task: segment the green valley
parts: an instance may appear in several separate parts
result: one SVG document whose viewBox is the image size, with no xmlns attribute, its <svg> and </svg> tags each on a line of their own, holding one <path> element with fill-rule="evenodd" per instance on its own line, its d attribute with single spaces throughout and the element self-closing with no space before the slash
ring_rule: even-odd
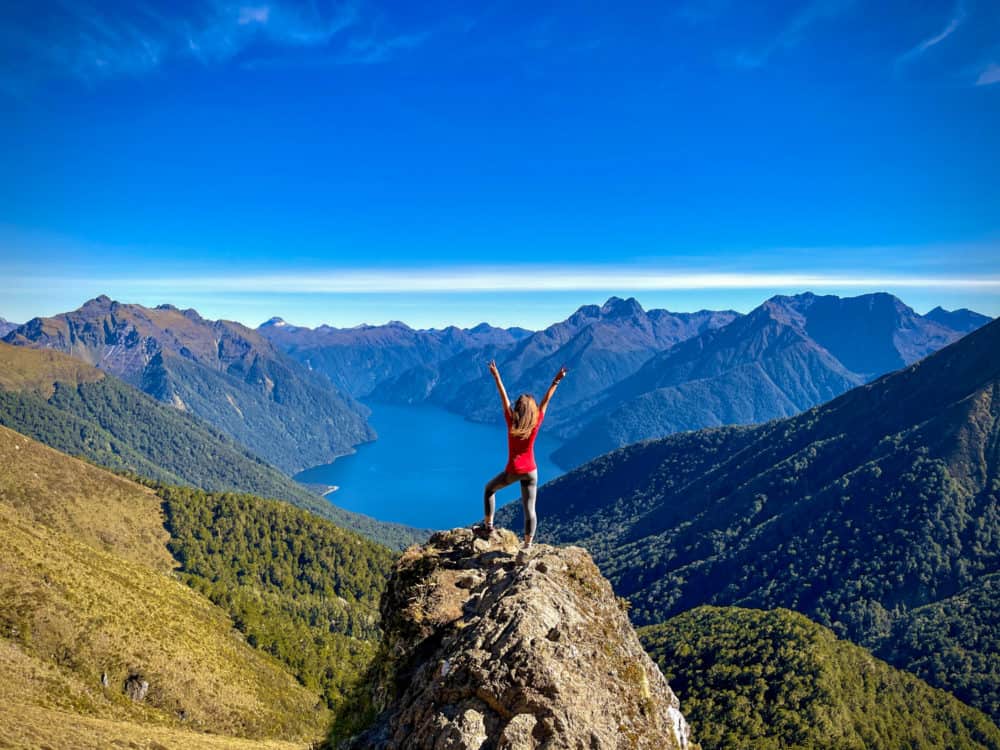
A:
<svg viewBox="0 0 1000 750">
<path fill-rule="evenodd" d="M 192 415 L 159 402 L 117 378 L 63 353 L 12 346 L 0 342 L 0 424 L 28 435 L 63 452 L 82 457 L 113 470 L 126 471 L 166 483 L 185 484 L 211 491 L 239 491 L 285 500 L 399 550 L 426 537 L 426 532 L 395 524 L 381 522 L 345 510 L 308 491 L 210 425 Z"/>
</svg>

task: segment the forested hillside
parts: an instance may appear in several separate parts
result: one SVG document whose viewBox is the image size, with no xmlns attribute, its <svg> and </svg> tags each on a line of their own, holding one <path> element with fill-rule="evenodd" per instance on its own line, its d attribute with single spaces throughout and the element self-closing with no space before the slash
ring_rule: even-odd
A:
<svg viewBox="0 0 1000 750">
<path fill-rule="evenodd" d="M 754 427 L 733 427 L 679 434 L 612 452 L 541 488 L 539 539 L 587 546 L 621 595 L 631 600 L 633 618 L 642 625 L 660 622 L 700 604 L 793 608 L 940 686 L 996 717 L 998 704 L 992 576 L 1000 572 L 1000 322 L 993 322 L 924 360 L 792 418 Z M 520 527 L 520 507 L 510 506 L 499 513 L 504 522 Z M 961 603 L 961 615 L 948 602 Z"/>
<path fill-rule="evenodd" d="M 82 457 L 111 469 L 123 470 L 168 483 L 191 485 L 206 490 L 234 490 L 285 500 L 397 549 L 426 537 L 426 532 L 384 522 L 341 509 L 302 487 L 205 422 L 189 414 L 163 404 L 110 375 L 61 352 L 10 346 L 0 342 L 0 424 L 28 435 L 63 452 Z"/>
<path fill-rule="evenodd" d="M 640 629 L 640 637 L 677 693 L 692 730 L 704 750 L 776 750 L 818 748 L 829 750 L 908 750 L 912 748 L 944 748 L 964 750 L 1000 748 L 1000 730 L 985 715 L 926 683 L 881 661 L 859 646 L 840 640 L 831 631 L 792 611 L 707 607 L 693 609 L 658 625 Z"/>
</svg>

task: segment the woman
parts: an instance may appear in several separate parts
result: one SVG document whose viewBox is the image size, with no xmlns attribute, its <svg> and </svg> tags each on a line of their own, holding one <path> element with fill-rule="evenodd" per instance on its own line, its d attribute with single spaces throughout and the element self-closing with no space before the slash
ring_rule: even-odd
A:
<svg viewBox="0 0 1000 750">
<path fill-rule="evenodd" d="M 488 482 L 484 490 L 484 506 L 485 516 L 482 526 L 487 534 L 492 531 L 495 506 L 495 492 L 517 481 L 521 483 L 521 497 L 524 514 L 524 549 L 530 549 L 537 525 L 535 506 L 538 481 L 537 467 L 534 456 L 534 444 L 548 405 L 559 383 L 567 373 L 566 367 L 562 367 L 554 378 L 540 405 L 536 404 L 535 400 L 531 394 L 521 394 L 512 408 L 495 361 L 490 360 L 489 370 L 494 379 L 502 401 L 508 433 L 508 461 L 504 470 Z"/>
</svg>

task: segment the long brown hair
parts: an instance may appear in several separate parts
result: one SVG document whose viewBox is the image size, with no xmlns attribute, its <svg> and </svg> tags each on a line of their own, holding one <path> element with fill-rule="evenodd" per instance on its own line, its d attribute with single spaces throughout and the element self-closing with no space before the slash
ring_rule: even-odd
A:
<svg viewBox="0 0 1000 750">
<path fill-rule="evenodd" d="M 538 421 L 539 411 L 538 406 L 533 396 L 529 394 L 522 394 L 517 399 L 512 409 L 512 420 L 510 434 L 517 438 L 526 438 L 530 436 Z"/>
</svg>

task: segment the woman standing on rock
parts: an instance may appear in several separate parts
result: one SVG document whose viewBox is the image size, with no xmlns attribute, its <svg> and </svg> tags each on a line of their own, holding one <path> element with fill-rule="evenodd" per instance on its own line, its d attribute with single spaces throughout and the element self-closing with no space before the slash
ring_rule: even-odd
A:
<svg viewBox="0 0 1000 750">
<path fill-rule="evenodd" d="M 531 394 L 521 394 L 512 407 L 505 389 L 495 361 L 490 360 L 489 370 L 494 379 L 501 398 L 508 432 L 508 460 L 504 470 L 488 482 L 484 490 L 484 509 L 485 515 L 482 527 L 487 533 L 492 532 L 495 507 L 495 492 L 518 481 L 521 485 L 521 497 L 524 514 L 524 548 L 530 549 L 537 525 L 535 506 L 538 483 L 538 474 L 534 454 L 534 444 L 548 405 L 560 381 L 565 377 L 567 370 L 565 366 L 560 368 L 539 406 Z"/>
</svg>

